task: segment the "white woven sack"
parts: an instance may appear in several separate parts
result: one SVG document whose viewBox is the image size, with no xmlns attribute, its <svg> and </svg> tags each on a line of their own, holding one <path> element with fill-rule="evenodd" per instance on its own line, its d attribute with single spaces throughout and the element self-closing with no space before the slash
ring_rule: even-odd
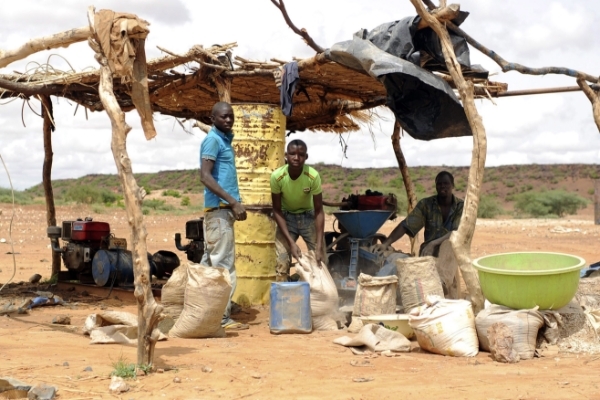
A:
<svg viewBox="0 0 600 400">
<path fill-rule="evenodd" d="M 170 337 L 193 338 L 222 337 L 226 336 L 221 323 L 231 292 L 231 285 L 229 273 L 226 269 L 218 267 L 212 267 L 199 264 L 189 263 L 188 270 L 188 279 L 185 292 L 184 308 L 180 316 L 169 333 Z"/>
<path fill-rule="evenodd" d="M 314 252 L 312 250 L 303 254 L 296 267 L 296 271 L 300 276 L 300 280 L 310 283 L 310 300 L 313 329 L 318 330 L 337 330 L 338 326 L 336 321 L 339 316 L 339 301 L 337 289 L 333 280 L 326 266 L 321 262 L 321 266 L 317 265 Z"/>
<path fill-rule="evenodd" d="M 414 308 L 409 315 L 409 324 L 413 329 L 418 342 L 421 348 L 430 352 L 443 355 L 471 357 L 477 355 L 479 346 L 475 325 L 475 320 L 470 302 L 465 300 L 449 300 L 436 296 L 428 296 L 426 305 Z"/>
<path fill-rule="evenodd" d="M 536 348 L 536 343 L 538 331 L 544 324 L 544 320 L 542 314 L 537 309 L 525 310 L 516 310 L 500 305 L 492 305 L 479 312 L 475 320 L 477 333 L 481 349 L 490 352 L 490 346 L 487 333 L 490 326 L 496 322 L 500 322 L 504 324 L 512 331 L 513 343 L 513 347 L 518 353 L 521 360 L 533 359 Z"/>
<path fill-rule="evenodd" d="M 180 266 L 174 269 L 172 274 L 161 290 L 161 303 L 164 309 L 164 313 L 176 320 L 177 320 L 183 310 L 184 305 L 185 291 L 187 284 L 187 272 L 188 266 L 186 262 Z"/>
<path fill-rule="evenodd" d="M 409 313 L 412 308 L 425 304 L 428 296 L 432 295 L 444 297 L 443 287 L 436 267 L 437 259 L 431 255 L 424 257 L 413 257 L 397 259 L 396 263 L 398 278 L 398 286 L 403 307 L 406 313 Z"/>
</svg>

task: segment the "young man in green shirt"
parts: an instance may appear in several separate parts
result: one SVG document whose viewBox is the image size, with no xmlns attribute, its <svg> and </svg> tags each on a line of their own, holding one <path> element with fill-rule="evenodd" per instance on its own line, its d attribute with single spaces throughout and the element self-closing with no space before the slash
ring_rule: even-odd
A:
<svg viewBox="0 0 600 400">
<path fill-rule="evenodd" d="M 277 224 L 276 241 L 277 263 L 276 269 L 277 281 L 283 282 L 288 281 L 292 255 L 297 261 L 301 256 L 301 252 L 296 242 L 299 237 L 303 238 L 309 250 L 314 250 L 317 262 L 325 261 L 324 242 L 324 216 L 322 198 L 321 178 L 316 170 L 304 164 L 308 157 L 306 143 L 301 140 L 295 139 L 288 144 L 285 157 L 287 163 L 273 172 L 270 179 L 274 218 Z"/>
</svg>

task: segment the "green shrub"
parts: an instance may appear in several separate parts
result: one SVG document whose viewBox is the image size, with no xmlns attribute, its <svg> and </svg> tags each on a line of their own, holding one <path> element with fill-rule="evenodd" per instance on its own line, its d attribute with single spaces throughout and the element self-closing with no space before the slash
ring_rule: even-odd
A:
<svg viewBox="0 0 600 400">
<path fill-rule="evenodd" d="M 172 196 L 170 197 L 180 198 L 181 196 L 180 192 L 176 190 L 172 189 L 167 189 L 162 192 L 162 196 Z"/>
<path fill-rule="evenodd" d="M 117 201 L 122 197 L 107 189 L 95 187 L 88 185 L 76 185 L 71 187 L 64 193 L 63 197 L 65 201 L 75 202 L 82 204 L 109 204 Z"/>
<path fill-rule="evenodd" d="M 190 198 L 188 196 L 184 196 L 181 200 L 180 206 L 189 206 L 191 203 Z"/>
<path fill-rule="evenodd" d="M 595 190 L 594 188 L 590 188 L 587 193 L 590 195 L 594 195 L 595 194 Z"/>
<path fill-rule="evenodd" d="M 172 205 L 166 204 L 166 200 L 154 199 L 143 200 L 142 207 L 144 208 L 153 209 L 151 210 L 168 211 L 175 209 Z"/>
<path fill-rule="evenodd" d="M 367 177 L 367 185 L 370 189 L 374 190 L 382 185 L 382 182 L 381 175 L 377 173 L 371 172 Z"/>
<path fill-rule="evenodd" d="M 477 215 L 478 218 L 494 218 L 499 215 L 503 214 L 503 210 L 500 205 L 496 197 L 487 195 L 482 195 L 479 203 Z"/>
<path fill-rule="evenodd" d="M 554 215 L 560 217 L 569 214 L 569 215 L 576 214 L 578 210 L 587 207 L 588 201 L 584 198 L 575 194 L 560 190 L 552 190 L 554 191 L 536 192 L 528 192 L 520 194 L 516 196 L 515 210 L 521 213 L 530 215 L 534 217 L 542 217 Z"/>
<path fill-rule="evenodd" d="M 531 191 L 533 188 L 534 187 L 530 184 L 525 184 L 527 185 L 522 185 L 519 190 L 523 193 L 524 192 Z"/>
<path fill-rule="evenodd" d="M 466 183 L 464 179 L 460 178 L 458 180 L 457 178 L 455 185 L 455 189 L 460 192 L 463 192 L 466 188 Z"/>
<path fill-rule="evenodd" d="M 32 193 L 21 191 L 14 191 L 14 198 L 15 204 L 24 205 L 28 205 L 34 203 L 34 196 Z M 12 204 L 13 200 L 13 196 L 10 189 L 4 188 L 0 188 L 0 203 L 8 203 Z"/>
<path fill-rule="evenodd" d="M 515 186 L 515 183 L 512 181 L 505 181 L 505 186 L 511 188 Z"/>
<path fill-rule="evenodd" d="M 136 377 L 136 365 L 133 363 L 129 363 L 124 359 L 122 355 L 121 355 L 118 361 L 112 363 L 113 371 L 111 372 L 111 376 L 115 376 L 120 377 L 126 379 L 131 379 Z M 140 369 L 147 373 L 152 369 L 145 366 L 140 366 Z"/>
<path fill-rule="evenodd" d="M 395 188 L 404 188 L 404 183 L 403 179 L 401 175 L 396 176 L 398 177 L 393 178 L 389 181 L 389 185 Z"/>
</svg>

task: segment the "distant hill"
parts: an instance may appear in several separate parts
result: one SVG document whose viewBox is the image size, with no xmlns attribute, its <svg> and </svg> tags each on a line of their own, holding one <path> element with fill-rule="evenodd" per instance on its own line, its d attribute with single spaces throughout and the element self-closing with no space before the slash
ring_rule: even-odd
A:
<svg viewBox="0 0 600 400">
<path fill-rule="evenodd" d="M 534 164 L 491 167 L 485 169 L 483 189 L 482 194 L 486 196 L 494 196 L 505 209 L 510 209 L 515 194 L 531 191 L 536 191 L 560 189 L 578 194 L 592 201 L 594 192 L 594 179 L 600 178 L 600 165 L 575 164 L 538 165 Z M 403 206 L 406 198 L 402 178 L 397 168 L 377 168 L 357 169 L 319 163 L 312 166 L 320 172 L 323 181 L 324 199 L 331 201 L 339 201 L 344 197 L 352 193 L 364 193 L 366 189 L 396 194 Z M 177 170 L 135 174 L 138 184 L 150 191 L 173 189 L 192 194 L 200 194 L 203 189 L 199 179 L 199 171 L 195 170 Z M 419 198 L 435 193 L 434 178 L 439 171 L 446 170 L 455 176 L 455 193 L 460 197 L 464 197 L 468 175 L 469 167 L 439 167 L 424 166 L 408 168 Z M 53 181 L 53 187 L 56 198 L 73 186 L 88 185 L 109 190 L 115 193 L 121 193 L 120 184 L 116 175 L 103 175 L 93 174 L 75 179 L 66 179 Z M 43 188 L 40 184 L 24 191 L 36 197 L 43 197 Z"/>
</svg>

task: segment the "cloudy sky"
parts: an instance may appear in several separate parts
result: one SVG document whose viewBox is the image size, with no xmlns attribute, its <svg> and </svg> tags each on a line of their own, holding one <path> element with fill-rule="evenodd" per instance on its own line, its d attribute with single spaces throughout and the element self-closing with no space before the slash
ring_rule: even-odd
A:
<svg viewBox="0 0 600 400">
<path fill-rule="evenodd" d="M 600 32 L 600 2 L 464 0 L 460 7 L 472 14 L 462 26 L 464 30 L 508 60 L 533 67 L 565 66 L 600 76 L 600 52 L 595 48 Z M 210 45 L 238 41 L 234 54 L 253 59 L 308 57 L 314 53 L 286 25 L 278 10 L 267 0 L 221 0 L 217 2 L 182 0 L 106 0 L 93 3 L 96 7 L 134 13 L 152 23 L 146 47 L 149 59 L 160 56 L 157 45 L 181 53 L 196 44 Z M 590 103 L 581 92 L 504 98 L 477 103 L 486 128 L 488 139 L 487 165 L 570 163 L 597 163 L 600 158 L 600 134 L 594 125 Z M 54 158 L 53 179 L 72 178 L 92 173 L 117 173 L 110 149 L 110 123 L 105 113 L 86 113 L 63 99 L 53 98 L 57 128 L 53 138 Z M 286 5 L 295 24 L 306 29 L 323 48 L 347 39 L 360 28 L 372 29 L 379 24 L 416 14 L 409 1 L 385 0 L 287 0 Z M 2 102 L 0 106 L 0 153 L 8 167 L 14 186 L 22 190 L 40 182 L 43 159 L 42 120 L 23 101 Z M 40 37 L 87 24 L 87 3 L 74 0 L 30 0 L 0 5 L 0 50 L 16 48 L 31 38 Z M 145 141 L 137 113 L 128 113 L 127 122 L 134 127 L 128 138 L 128 149 L 135 172 L 198 168 L 198 148 L 205 135 L 197 130 L 191 135 L 183 131 L 172 118 L 156 114 L 157 138 Z M 388 139 L 392 130 L 391 113 L 381 109 L 380 120 L 371 127 L 374 140 L 368 130 L 343 135 L 349 146 L 346 159 L 342 154 L 335 134 L 305 132 L 292 137 L 304 139 L 309 145 L 310 160 L 360 168 L 393 166 L 396 162 Z M 428 142 L 417 141 L 407 136 L 401 141 L 408 165 L 470 165 L 472 138 L 445 139 Z M 92 52 L 84 42 L 69 48 L 40 53 L 0 69 L 0 73 L 31 71 L 47 63 L 63 71 L 97 68 Z M 491 79 L 509 83 L 509 90 L 576 85 L 574 79 L 562 76 L 532 77 L 513 72 L 501 73 L 497 65 L 471 48 L 471 62 L 481 64 L 496 75 Z M 6 172 L 0 170 L 0 187 L 9 187 Z M 31 100 L 30 106 L 39 113 L 39 102 Z"/>
</svg>

